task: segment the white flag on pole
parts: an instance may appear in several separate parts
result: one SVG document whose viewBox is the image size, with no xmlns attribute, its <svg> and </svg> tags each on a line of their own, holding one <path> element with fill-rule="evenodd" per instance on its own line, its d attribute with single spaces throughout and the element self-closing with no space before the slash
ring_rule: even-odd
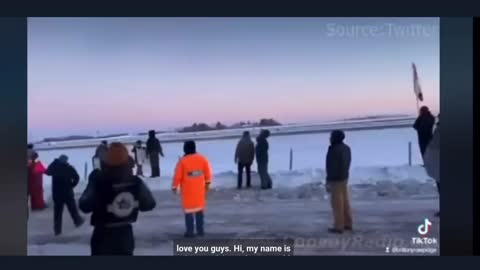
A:
<svg viewBox="0 0 480 270">
<path fill-rule="evenodd" d="M 423 102 L 423 95 L 419 81 L 418 75 L 417 71 L 416 66 L 413 62 L 412 64 L 413 74 L 414 88 L 414 92 L 417 99 L 418 100 L 422 102 Z"/>
</svg>

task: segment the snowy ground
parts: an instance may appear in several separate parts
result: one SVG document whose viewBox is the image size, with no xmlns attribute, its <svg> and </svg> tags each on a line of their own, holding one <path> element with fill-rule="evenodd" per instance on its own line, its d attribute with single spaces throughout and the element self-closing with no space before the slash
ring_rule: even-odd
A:
<svg viewBox="0 0 480 270">
<path fill-rule="evenodd" d="M 412 244 L 412 237 L 418 237 L 417 228 L 427 217 L 434 225 L 428 237 L 439 239 L 439 220 L 433 216 L 438 209 L 438 199 L 433 181 L 421 174 L 422 167 L 378 168 L 379 175 L 370 176 L 369 181 L 358 181 L 350 186 L 355 231 L 341 236 L 332 235 L 325 232 L 331 224 L 331 212 L 321 173 L 309 175 L 304 173 L 279 174 L 273 177 L 274 190 L 262 191 L 258 189 L 258 176 L 253 176 L 254 189 L 238 191 L 231 188 L 234 181 L 234 175 L 216 175 L 216 184 L 208 196 L 208 207 L 206 213 L 206 239 L 264 239 L 293 238 L 295 243 L 295 255 L 392 255 L 386 252 L 387 246 L 391 252 L 394 247 L 417 248 L 436 248 L 438 253 L 439 245 L 420 246 Z M 166 189 L 170 184 L 170 179 L 146 179 L 147 184 L 153 189 L 157 202 L 157 207 L 154 211 L 142 214 L 134 227 L 136 238 L 136 255 L 173 255 L 172 241 L 182 237 L 184 230 L 184 221 L 180 206 L 180 198 Z M 31 213 L 28 228 L 28 255 L 88 255 L 91 227 L 87 224 L 75 230 L 67 213 L 64 213 L 64 236 L 53 237 L 52 226 L 53 216 L 52 209 L 41 212 Z"/>
</svg>

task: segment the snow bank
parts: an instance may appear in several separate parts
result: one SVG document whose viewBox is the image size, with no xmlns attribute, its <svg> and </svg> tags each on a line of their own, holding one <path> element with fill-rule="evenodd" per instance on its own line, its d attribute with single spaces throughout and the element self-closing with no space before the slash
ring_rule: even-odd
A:
<svg viewBox="0 0 480 270">
<path fill-rule="evenodd" d="M 428 194 L 435 193 L 434 182 L 426 173 L 423 167 L 419 166 L 399 166 L 395 167 L 362 167 L 351 169 L 350 185 L 353 193 L 361 197 L 371 197 L 375 196 L 386 197 L 397 197 L 403 195 L 416 195 L 420 196 Z M 309 197 L 309 193 L 313 190 L 318 189 L 324 190 L 323 186 L 325 181 L 325 171 L 321 169 L 310 169 L 306 170 L 286 171 L 270 172 L 274 185 L 274 190 L 280 192 L 274 196 L 287 198 L 292 196 L 299 197 Z M 237 183 L 237 174 L 232 171 L 225 172 L 216 174 L 212 183 L 212 188 L 217 191 L 232 189 L 236 187 Z M 145 181 L 150 188 L 154 191 L 170 190 L 171 186 L 171 177 L 167 176 L 158 178 L 146 178 Z M 51 191 L 50 187 L 51 183 L 49 179 L 45 179 L 45 197 L 50 198 Z M 255 171 L 252 174 L 252 185 L 257 188 L 260 182 L 258 175 Z M 75 189 L 76 193 L 80 193 L 85 189 L 86 183 L 82 181 Z"/>
<path fill-rule="evenodd" d="M 360 184 L 374 184 L 387 181 L 395 183 L 410 181 L 420 183 L 428 182 L 432 180 L 426 173 L 423 167 L 419 166 L 398 166 L 394 167 L 361 167 L 352 169 L 349 182 L 353 185 Z M 304 169 L 306 170 L 283 171 L 272 172 L 270 173 L 276 187 L 291 188 L 298 187 L 310 183 L 323 183 L 325 180 L 326 174 L 323 169 Z M 237 178 L 236 172 L 230 171 L 215 175 L 215 180 L 213 183 L 215 187 L 231 187 L 236 184 Z M 253 172 L 252 181 L 255 182 L 258 178 L 257 172 Z"/>
</svg>

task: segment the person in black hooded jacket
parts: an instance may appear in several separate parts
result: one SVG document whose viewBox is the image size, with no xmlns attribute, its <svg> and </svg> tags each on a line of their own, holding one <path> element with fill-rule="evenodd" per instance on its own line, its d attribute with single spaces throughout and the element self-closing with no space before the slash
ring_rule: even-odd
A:
<svg viewBox="0 0 480 270">
<path fill-rule="evenodd" d="M 146 149 L 147 157 L 149 158 L 151 167 L 151 177 L 159 177 L 160 173 L 159 156 L 164 157 L 163 150 L 159 140 L 156 138 L 154 130 L 150 130 L 149 133 L 149 137 L 146 144 Z"/>
<path fill-rule="evenodd" d="M 415 122 L 413 127 L 417 131 L 418 137 L 418 141 L 420 150 L 422 157 L 422 159 L 425 154 L 425 152 L 429 143 L 432 138 L 433 134 L 433 130 L 435 123 L 435 118 L 430 111 L 428 107 L 422 106 L 420 110 L 419 115 Z"/>
<path fill-rule="evenodd" d="M 85 213 L 92 213 L 90 223 L 94 228 L 90 243 L 92 256 L 101 255 L 125 255 L 129 256 L 133 255 L 135 243 L 134 238 L 132 224 L 136 222 L 139 211 L 149 211 L 156 207 L 156 203 L 150 191 L 143 181 L 138 176 L 134 176 L 131 167 L 131 159 L 125 146 L 120 143 L 112 143 L 106 155 L 105 168 L 101 170 L 97 169 L 90 174 L 87 187 L 81 196 L 79 202 L 80 209 Z"/>
<path fill-rule="evenodd" d="M 268 172 L 268 162 L 269 158 L 268 155 L 269 145 L 267 139 L 270 135 L 269 130 L 262 130 L 257 138 L 257 143 L 255 149 L 255 153 L 257 164 L 258 173 L 261 181 L 261 189 L 272 189 L 272 180 Z"/>
<path fill-rule="evenodd" d="M 84 223 L 84 219 L 80 215 L 78 211 L 74 196 L 74 188 L 78 183 L 80 178 L 75 168 L 68 163 L 68 157 L 62 154 L 59 158 L 54 160 L 48 167 L 45 174 L 46 174 L 52 177 L 52 194 L 54 205 L 54 229 L 55 235 L 60 235 L 62 231 L 62 218 L 64 205 L 66 205 L 75 225 L 78 227 Z"/>
</svg>

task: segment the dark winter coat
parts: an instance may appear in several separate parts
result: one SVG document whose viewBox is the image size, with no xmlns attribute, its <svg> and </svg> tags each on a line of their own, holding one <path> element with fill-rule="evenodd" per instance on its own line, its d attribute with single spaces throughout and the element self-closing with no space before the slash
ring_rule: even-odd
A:
<svg viewBox="0 0 480 270">
<path fill-rule="evenodd" d="M 111 202 L 104 201 L 110 194 L 104 193 L 109 191 L 111 186 L 116 185 L 114 184 L 120 185 L 123 183 L 129 183 L 133 182 L 135 186 L 134 189 L 139 202 L 138 209 L 140 211 L 149 211 L 156 207 L 156 203 L 152 194 L 143 181 L 143 180 L 136 176 L 133 176 L 130 164 L 122 167 L 107 167 L 103 170 L 94 170 L 89 176 L 89 182 L 79 201 L 79 207 L 82 212 L 87 213 L 92 213 L 91 218 L 91 226 L 102 226 L 102 222 L 107 214 L 105 211 L 105 206 Z"/>
<path fill-rule="evenodd" d="M 332 143 L 329 147 L 327 154 L 326 161 L 326 178 L 327 182 L 343 181 L 348 180 L 349 176 L 349 172 L 351 163 L 351 152 L 350 147 L 342 142 L 338 143 Z"/>
<path fill-rule="evenodd" d="M 146 152 L 148 156 L 160 155 L 163 156 L 163 150 L 159 140 L 154 136 L 150 136 L 147 141 L 146 146 Z"/>
<path fill-rule="evenodd" d="M 435 125 L 435 118 L 429 111 L 428 113 L 424 113 L 419 116 L 416 120 L 413 127 L 417 131 L 418 137 L 419 146 L 421 151 L 422 156 L 425 154 L 426 148 L 432 138 L 434 125 Z"/>
<path fill-rule="evenodd" d="M 243 136 L 238 143 L 236 148 L 235 155 L 235 160 L 242 164 L 252 164 L 254 160 L 255 154 L 255 146 L 253 142 L 249 136 Z"/>
<path fill-rule="evenodd" d="M 257 143 L 255 149 L 255 154 L 257 162 L 258 163 L 268 163 L 268 156 L 269 144 L 267 140 L 268 134 L 267 134 L 263 132 L 257 137 Z"/>
<path fill-rule="evenodd" d="M 74 167 L 67 163 L 61 162 L 60 160 L 56 159 L 49 165 L 45 173 L 46 174 L 52 177 L 52 195 L 54 201 L 61 200 L 74 196 L 73 189 L 79 183 L 80 178 L 77 172 Z"/>
</svg>

